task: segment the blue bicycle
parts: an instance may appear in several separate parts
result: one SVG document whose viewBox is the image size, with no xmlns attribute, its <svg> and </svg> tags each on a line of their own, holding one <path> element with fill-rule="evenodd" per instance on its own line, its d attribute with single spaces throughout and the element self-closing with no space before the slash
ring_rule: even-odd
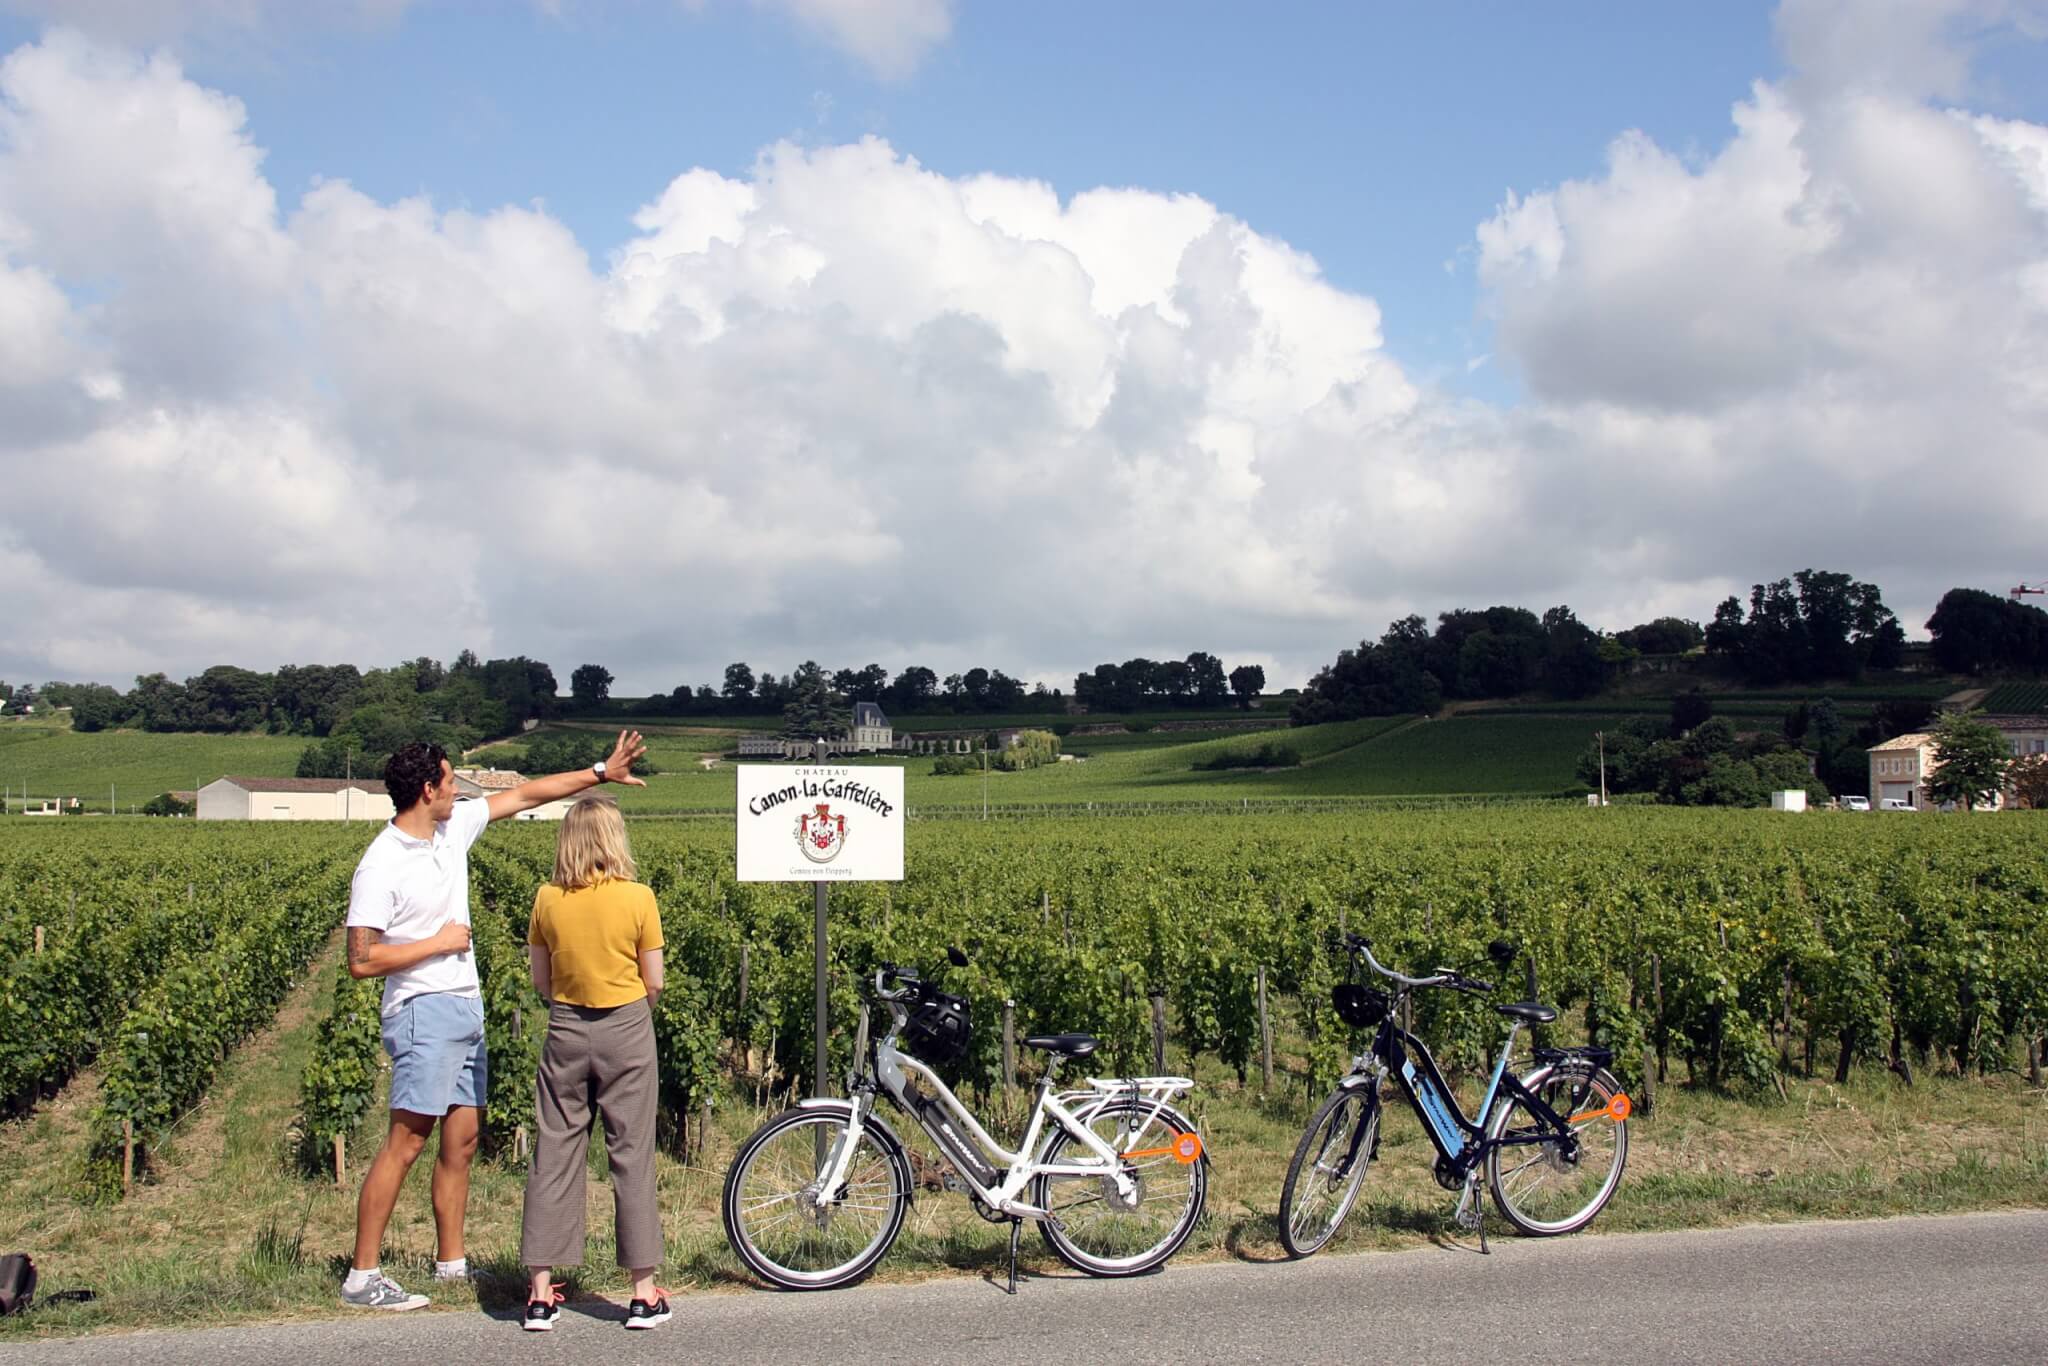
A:
<svg viewBox="0 0 2048 1366">
<path fill-rule="evenodd" d="M 1549 1237 L 1586 1227 L 1613 1195 L 1625 1167 L 1630 1100 L 1608 1069 L 1612 1051 L 1593 1047 L 1536 1049 L 1533 1069 L 1518 1077 L 1507 1074 L 1511 1051 L 1520 1028 L 1554 1021 L 1556 1009 L 1533 1001 L 1494 1006 L 1511 1025 L 1475 1120 L 1466 1115 L 1424 1043 L 1396 1023 L 1402 1003 L 1417 989 L 1442 988 L 1481 995 L 1492 992 L 1493 984 L 1440 967 L 1427 977 L 1409 977 L 1380 965 L 1364 937 L 1346 935 L 1351 971 L 1333 990 L 1333 1007 L 1349 1026 L 1375 1029 L 1371 1043 L 1315 1114 L 1294 1153 L 1281 1194 L 1279 1221 L 1282 1244 L 1296 1258 L 1312 1255 L 1328 1243 L 1352 1208 L 1378 1147 L 1383 1085 L 1390 1078 L 1414 1110 L 1437 1153 L 1434 1176 L 1445 1189 L 1462 1193 L 1455 1218 L 1462 1227 L 1477 1230 L 1486 1249 L 1481 1173 L 1501 1214 L 1525 1234 Z M 1358 982 L 1360 964 L 1395 984 L 1392 993 Z M 1495 961 L 1511 961 L 1514 950 L 1495 944 Z"/>
</svg>

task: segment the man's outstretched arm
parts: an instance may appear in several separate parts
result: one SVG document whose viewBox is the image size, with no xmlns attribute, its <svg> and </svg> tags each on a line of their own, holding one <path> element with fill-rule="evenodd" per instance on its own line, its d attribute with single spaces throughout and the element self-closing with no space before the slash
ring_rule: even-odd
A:
<svg viewBox="0 0 2048 1366">
<path fill-rule="evenodd" d="M 606 771 L 602 780 L 589 768 L 532 779 L 507 791 L 491 795 L 487 800 L 489 818 L 494 822 L 551 802 L 575 796 L 603 781 L 643 787 L 646 782 L 630 773 L 631 764 L 644 755 L 646 747 L 639 731 L 621 731 L 613 750 L 604 761 Z"/>
</svg>

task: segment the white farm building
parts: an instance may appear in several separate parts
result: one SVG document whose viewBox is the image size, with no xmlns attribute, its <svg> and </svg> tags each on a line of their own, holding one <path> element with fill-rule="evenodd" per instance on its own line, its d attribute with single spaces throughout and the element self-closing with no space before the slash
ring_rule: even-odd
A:
<svg viewBox="0 0 2048 1366">
<path fill-rule="evenodd" d="M 202 820 L 390 820 L 395 810 L 381 780 L 225 776 L 199 789 L 195 815 Z"/>
</svg>

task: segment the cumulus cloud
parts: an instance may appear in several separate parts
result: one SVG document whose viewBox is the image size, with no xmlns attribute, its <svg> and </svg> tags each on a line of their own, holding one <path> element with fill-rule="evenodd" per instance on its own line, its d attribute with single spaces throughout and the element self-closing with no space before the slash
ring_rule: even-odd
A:
<svg viewBox="0 0 2048 1366">
<path fill-rule="evenodd" d="M 541 208 L 451 209 L 422 198 L 384 202 L 336 178 L 280 204 L 242 105 L 176 66 L 60 34 L 0 62 L 0 531 L 13 623 L 0 637 L 0 677 L 79 676 L 483 650 L 607 664 L 630 690 L 715 681 L 724 662 L 987 666 L 1059 682 L 1098 660 L 1209 649 L 1291 681 L 1409 609 L 1567 602 L 1608 627 L 1667 612 L 1698 616 L 1751 578 L 1821 564 L 1877 580 L 1912 620 L 1944 587 L 2024 571 L 2043 517 L 2011 492 L 2048 466 L 2048 396 L 2036 362 L 2048 333 L 2048 129 L 1930 104 L 1925 81 L 1799 79 L 1748 91 L 1724 147 L 1697 161 L 1626 133 L 1598 175 L 1510 197 L 1477 234 L 1478 281 L 1527 400 L 1502 408 L 1433 393 L 1386 354 L 1377 305 L 1331 285 L 1312 258 L 1193 195 L 939 175 L 888 142 L 768 147 L 744 175 L 690 168 L 649 191 L 629 241 L 601 262 Z"/>
<path fill-rule="evenodd" d="M 1508 200 L 1478 232 L 1480 277 L 1495 313 L 1500 354 L 1523 375 L 1533 398 L 1516 416 L 1525 433 L 1567 433 L 1573 451 L 1528 505 L 1544 517 L 1577 517 L 1594 545 L 1632 548 L 1621 563 L 1655 583 L 1744 564 L 1760 576 L 1825 562 L 1880 582 L 1914 622 L 1954 583 L 2003 583 L 2037 555 L 2044 520 L 2037 505 L 2006 493 L 2048 463 L 2048 410 L 2036 360 L 2048 338 L 2048 193 L 2042 127 L 1968 115 L 1925 98 L 1967 84 L 1952 34 L 1962 18 L 1983 19 L 1992 7 L 1951 3 L 1901 8 L 1897 26 L 1869 25 L 1867 9 L 1794 2 L 1779 17 L 1798 76 L 1783 85 L 1759 84 L 1733 109 L 1733 136 L 1697 165 L 1632 132 L 1612 143 L 1603 175 Z"/>
</svg>

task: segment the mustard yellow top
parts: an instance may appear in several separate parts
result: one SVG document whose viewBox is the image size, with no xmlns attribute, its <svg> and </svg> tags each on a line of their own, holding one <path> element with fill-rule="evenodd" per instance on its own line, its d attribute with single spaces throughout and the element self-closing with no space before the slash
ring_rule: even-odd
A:
<svg viewBox="0 0 2048 1366">
<path fill-rule="evenodd" d="M 607 880 L 589 887 L 567 892 L 553 884 L 544 884 L 537 893 L 529 927 L 529 943 L 548 949 L 554 1000 L 588 1008 L 612 1008 L 643 999 L 648 994 L 639 973 L 638 954 L 663 947 L 662 931 L 654 896 L 647 886 L 635 882 Z"/>
</svg>

